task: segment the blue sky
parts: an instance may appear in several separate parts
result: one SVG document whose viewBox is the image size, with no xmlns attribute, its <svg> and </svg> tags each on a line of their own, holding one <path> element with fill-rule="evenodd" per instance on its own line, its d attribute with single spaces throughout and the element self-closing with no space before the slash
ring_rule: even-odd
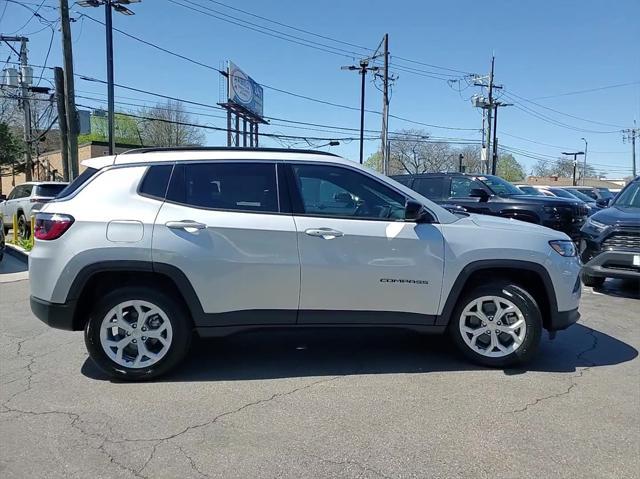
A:
<svg viewBox="0 0 640 479">
<path fill-rule="evenodd" d="M 399 77 L 394 85 L 390 113 L 414 121 L 453 128 L 480 129 L 481 117 L 468 99 L 481 89 L 468 86 L 465 80 L 452 84 L 446 81 L 464 74 L 443 68 L 483 74 L 488 72 L 492 51 L 496 57 L 496 82 L 503 85 L 504 101 L 517 104 L 499 111 L 499 143 L 528 152 L 529 156 L 552 159 L 567 149 L 583 149 L 582 136 L 589 140 L 588 162 L 615 178 L 630 173 L 630 145 L 622 143 L 621 128 L 640 121 L 640 1 L 634 0 L 611 2 L 586 0 L 521 2 L 517 1 L 401 1 L 390 4 L 379 0 L 310 2 L 290 1 L 175 0 L 146 0 L 130 7 L 137 15 L 130 17 L 114 14 L 114 26 L 163 47 L 217 68 L 230 59 L 261 83 L 303 95 L 355 107 L 359 107 L 359 76 L 339 68 L 353 63 L 353 59 L 285 41 L 187 9 L 178 2 L 215 14 L 211 9 L 291 35 L 359 53 L 364 50 L 309 35 L 225 8 L 221 3 L 334 39 L 375 49 L 384 33 L 389 33 L 393 70 Z M 212 105 L 220 100 L 219 74 L 158 51 L 115 32 L 115 82 Z M 309 101 L 265 89 L 265 114 L 274 118 L 359 128 L 359 113 Z M 104 28 L 74 12 L 83 12 L 103 21 L 103 9 L 73 6 L 74 66 L 77 73 L 105 79 Z M 0 0 L 0 32 L 30 36 L 30 63 L 43 65 L 53 30 L 35 18 L 24 25 L 33 14 L 23 6 Z M 330 133 L 269 124 L 263 132 L 324 137 L 357 137 L 357 132 Z M 423 127 L 431 136 L 479 140 L 479 131 Z M 77 80 L 77 94 L 105 98 L 106 86 Z M 154 104 L 158 99 L 117 88 L 116 95 L 123 102 Z M 56 28 L 47 66 L 61 65 L 61 38 Z M 370 82 L 367 87 L 367 109 L 381 109 L 381 94 Z M 358 141 L 333 146 L 332 150 L 357 161 Z M 38 13 L 47 19 L 57 19 L 56 0 L 45 0 Z M 225 127 L 225 119 L 193 115 L 199 123 Z M 380 116 L 370 112 L 365 119 L 367 128 L 380 130 Z M 422 127 L 392 118 L 390 130 Z M 225 144 L 223 133 L 207 132 L 208 144 Z M 556 95 L 634 82 L 634 84 L 578 94 Z M 366 141 L 365 157 L 379 149 L 379 141 Z M 223 116 L 222 112 L 187 106 L 191 112 Z M 15 0 L 34 10 L 43 0 Z M 515 157 L 529 168 L 537 160 L 519 154 Z M 0 64 L 12 53 L 6 45 L 0 45 Z M 96 106 L 101 102 L 78 98 L 78 103 Z M 273 140 L 264 139 L 262 145 L 278 145 Z M 439 79 L 423 76 L 434 71 Z M 435 66 L 411 63 L 398 57 Z M 422 70 L 417 75 L 407 68 Z"/>
</svg>

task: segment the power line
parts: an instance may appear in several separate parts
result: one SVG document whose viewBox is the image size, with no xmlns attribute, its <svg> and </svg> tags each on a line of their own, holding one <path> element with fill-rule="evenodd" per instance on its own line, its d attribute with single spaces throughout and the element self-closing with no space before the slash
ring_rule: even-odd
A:
<svg viewBox="0 0 640 479">
<path fill-rule="evenodd" d="M 534 98 L 534 100 L 539 100 L 574 95 L 604 90 L 640 84 L 640 80 L 635 81 L 610 85 L 588 89 L 562 93 L 553 95 L 538 97 Z"/>
<path fill-rule="evenodd" d="M 625 128 L 624 126 L 613 124 L 596 121 L 583 118 L 569 114 L 563 112 L 540 104 L 516 94 L 509 90 L 506 94 L 508 96 L 514 97 L 532 104 L 544 109 L 575 119 L 590 123 L 601 125 L 614 127 L 619 128 Z"/>
</svg>

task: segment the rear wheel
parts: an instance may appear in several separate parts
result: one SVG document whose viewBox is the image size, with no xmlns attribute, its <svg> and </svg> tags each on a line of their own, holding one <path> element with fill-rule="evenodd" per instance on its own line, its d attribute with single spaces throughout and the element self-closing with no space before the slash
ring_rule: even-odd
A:
<svg viewBox="0 0 640 479">
<path fill-rule="evenodd" d="M 598 288 L 602 286 L 603 285 L 606 278 L 602 277 L 592 276 L 585 273 L 583 273 L 582 276 L 582 281 L 585 286 Z"/>
<path fill-rule="evenodd" d="M 104 297 L 93 310 L 85 328 L 85 342 L 90 356 L 100 369 L 112 377 L 127 380 L 147 380 L 164 374 L 177 365 L 184 357 L 189 349 L 191 337 L 191 322 L 187 314 L 179 304 L 166 295 L 153 289 L 141 287 L 126 287 L 115 290 Z"/>
<path fill-rule="evenodd" d="M 26 240 L 29 238 L 30 232 L 30 226 L 24 213 L 20 213 L 17 220 L 18 224 L 18 234 L 21 239 Z"/>
<path fill-rule="evenodd" d="M 505 282 L 495 282 L 487 285 L 477 287 L 466 294 L 452 316 L 449 326 L 449 331 L 454 341 L 463 354 L 478 364 L 494 367 L 509 367 L 524 363 L 531 359 L 539 346 L 542 330 L 542 320 L 539 308 L 535 300 L 529 293 L 519 286 Z"/>
</svg>

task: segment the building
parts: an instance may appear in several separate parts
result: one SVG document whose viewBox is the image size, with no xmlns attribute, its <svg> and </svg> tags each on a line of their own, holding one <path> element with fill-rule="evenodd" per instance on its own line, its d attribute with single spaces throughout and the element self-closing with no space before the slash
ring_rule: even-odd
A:
<svg viewBox="0 0 640 479">
<path fill-rule="evenodd" d="M 32 181 L 63 181 L 62 155 L 60 150 L 54 150 L 41 154 L 37 157 L 33 157 L 33 168 Z M 102 156 L 108 154 L 108 143 L 101 141 L 92 141 L 78 146 L 78 154 L 80 162 L 90 158 Z M 25 182 L 25 176 L 23 172 L 15 175 L 10 174 L 1 178 L 1 186 L 0 193 L 8 195 L 15 185 L 21 184 Z M 131 145 L 118 143 L 116 147 L 116 153 L 120 153 L 135 148 L 139 148 L 139 145 Z M 84 170 L 84 166 L 80 165 L 80 173 Z"/>
<path fill-rule="evenodd" d="M 560 187 L 571 186 L 573 185 L 572 178 L 568 177 L 548 176 L 549 177 L 532 176 L 526 178 L 526 183 L 530 185 L 551 186 L 556 186 Z M 602 187 L 616 190 L 622 188 L 626 183 L 622 180 L 606 180 L 595 178 L 584 178 L 584 186 L 597 187 Z M 582 187 L 582 179 L 578 179 L 577 184 Z"/>
</svg>

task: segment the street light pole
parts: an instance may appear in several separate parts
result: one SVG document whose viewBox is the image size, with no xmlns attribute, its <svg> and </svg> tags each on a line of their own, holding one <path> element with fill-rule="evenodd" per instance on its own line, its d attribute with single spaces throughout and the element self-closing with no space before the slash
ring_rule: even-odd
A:
<svg viewBox="0 0 640 479">
<path fill-rule="evenodd" d="M 584 155 L 585 153 L 581 151 L 579 152 L 562 152 L 563 155 L 569 156 L 573 156 L 573 173 L 572 184 L 573 186 L 577 186 L 576 176 L 577 170 L 577 156 L 580 155 Z"/>
<path fill-rule="evenodd" d="M 113 46 L 112 23 L 112 11 L 111 0 L 105 0 L 105 19 L 106 41 L 107 80 L 108 112 L 108 151 L 109 155 L 115 155 L 115 123 L 114 100 L 114 83 L 113 60 Z"/>
<path fill-rule="evenodd" d="M 108 117 L 107 121 L 108 125 L 108 151 L 109 155 L 115 155 L 115 128 L 114 93 L 113 48 L 112 8 L 118 12 L 129 16 L 134 15 L 134 12 L 124 6 L 133 3 L 138 3 L 142 0 L 81 0 L 76 3 L 84 7 L 98 7 L 104 4 L 105 10 L 106 52 L 107 72 L 107 97 Z"/>
</svg>

